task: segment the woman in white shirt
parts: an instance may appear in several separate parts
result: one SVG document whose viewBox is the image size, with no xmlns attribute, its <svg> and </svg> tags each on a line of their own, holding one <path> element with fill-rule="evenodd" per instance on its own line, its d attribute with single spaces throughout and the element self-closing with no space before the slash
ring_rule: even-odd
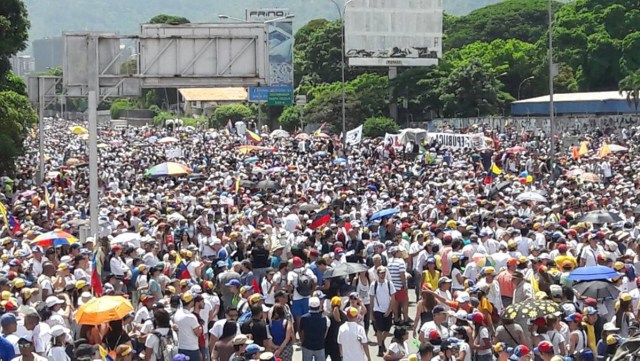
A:
<svg viewBox="0 0 640 361">
<path fill-rule="evenodd" d="M 394 332 L 394 336 L 392 342 L 387 350 L 384 355 L 384 361 L 396 361 L 407 358 L 409 354 L 409 349 L 407 344 L 408 334 L 407 330 L 403 328 L 395 328 Z"/>
<path fill-rule="evenodd" d="M 120 245 L 116 245 L 112 247 L 113 254 L 110 261 L 110 267 L 111 273 L 117 278 L 116 292 L 122 291 L 123 281 L 125 277 L 129 272 L 129 268 L 126 264 L 122 258 L 122 249 Z"/>
<path fill-rule="evenodd" d="M 67 337 L 68 330 L 63 327 L 59 325 L 56 325 L 51 328 L 50 333 L 52 337 L 52 345 L 51 349 L 47 352 L 47 359 L 50 361 L 71 361 L 70 357 L 66 353 L 65 349 Z"/>
</svg>

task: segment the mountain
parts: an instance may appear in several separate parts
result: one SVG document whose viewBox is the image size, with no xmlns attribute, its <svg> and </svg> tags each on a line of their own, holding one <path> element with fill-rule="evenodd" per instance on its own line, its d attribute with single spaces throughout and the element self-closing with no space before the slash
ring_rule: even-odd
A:
<svg viewBox="0 0 640 361">
<path fill-rule="evenodd" d="M 51 0 L 25 0 L 31 22 L 30 41 L 41 38 L 58 36 L 67 31 L 106 31 L 124 34 L 137 34 L 140 24 L 159 14 L 166 14 L 184 16 L 194 22 L 219 22 L 218 15 L 223 14 L 239 18 L 244 18 L 245 9 L 270 8 L 287 8 L 296 15 L 294 25 L 297 29 L 310 20 L 318 18 L 334 19 L 338 17 L 338 12 L 334 4 L 329 0 L 235 0 L 229 1 L 211 0 Z M 445 12 L 455 15 L 463 15 L 475 9 L 499 2 L 502 0 L 444 0 Z"/>
</svg>

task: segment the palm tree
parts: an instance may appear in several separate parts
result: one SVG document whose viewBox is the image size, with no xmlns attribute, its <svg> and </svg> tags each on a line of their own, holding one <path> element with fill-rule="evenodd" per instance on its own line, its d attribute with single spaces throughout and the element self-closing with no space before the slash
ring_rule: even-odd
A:
<svg viewBox="0 0 640 361">
<path fill-rule="evenodd" d="M 640 70 L 638 70 L 632 73 L 631 73 L 624 78 L 619 82 L 619 93 L 622 95 L 626 94 L 627 101 L 630 106 L 633 105 L 637 114 L 640 103 Z"/>
</svg>

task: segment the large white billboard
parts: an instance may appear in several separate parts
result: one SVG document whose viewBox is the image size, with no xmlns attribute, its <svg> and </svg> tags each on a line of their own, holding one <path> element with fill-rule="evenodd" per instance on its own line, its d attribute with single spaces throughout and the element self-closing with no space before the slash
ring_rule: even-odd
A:
<svg viewBox="0 0 640 361">
<path fill-rule="evenodd" d="M 442 54 L 442 40 L 443 0 L 353 0 L 347 4 L 345 15 L 345 50 L 350 66 L 428 66 L 437 64 Z"/>
</svg>

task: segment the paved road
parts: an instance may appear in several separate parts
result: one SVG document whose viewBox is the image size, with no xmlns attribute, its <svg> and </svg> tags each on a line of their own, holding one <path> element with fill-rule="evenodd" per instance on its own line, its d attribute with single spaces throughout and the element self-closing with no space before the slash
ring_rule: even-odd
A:
<svg viewBox="0 0 640 361">
<path fill-rule="evenodd" d="M 410 299 L 409 314 L 410 318 L 414 319 L 415 313 L 415 296 L 414 292 L 410 292 Z M 372 357 L 372 361 L 382 361 L 383 358 L 377 356 L 378 348 L 377 346 L 369 346 L 370 353 Z M 294 349 L 293 361 L 302 361 L 302 353 L 297 345 Z M 417 350 L 414 346 L 412 340 L 412 332 L 413 331 L 409 330 L 409 338 L 408 343 L 411 354 L 417 352 Z M 368 335 L 370 341 L 375 341 L 376 339 L 375 335 L 371 326 Z M 388 347 L 391 341 L 391 336 L 386 340 L 385 345 Z M 391 331 L 393 333 L 393 327 Z M 315 361 L 321 361 L 320 359 Z"/>
</svg>

